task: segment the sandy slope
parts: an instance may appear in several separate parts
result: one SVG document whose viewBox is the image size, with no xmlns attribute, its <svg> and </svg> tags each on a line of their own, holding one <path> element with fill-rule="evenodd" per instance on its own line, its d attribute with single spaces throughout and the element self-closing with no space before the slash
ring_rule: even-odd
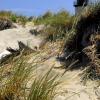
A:
<svg viewBox="0 0 100 100">
<path fill-rule="evenodd" d="M 98 88 L 95 81 L 88 81 L 86 86 L 82 82 L 80 74 L 81 73 L 83 72 L 80 70 L 75 70 L 73 71 L 67 71 L 62 78 L 61 76 L 60 79 L 61 83 L 57 88 L 57 93 L 59 93 L 55 96 L 54 100 L 100 100 L 100 85 Z M 0 31 L 0 53 L 2 53 L 4 51 L 4 53 L 8 53 L 5 50 L 7 47 L 11 47 L 15 49 L 18 49 L 18 41 L 22 41 L 25 44 L 29 43 L 28 47 L 34 48 L 34 46 L 39 46 L 41 44 L 42 40 L 39 38 L 34 36 L 29 33 L 29 29 L 25 28 L 18 28 L 16 29 L 10 29 L 2 31 Z M 28 61 L 30 62 L 34 60 L 34 61 L 38 62 L 37 66 L 36 75 L 40 75 L 46 71 L 50 68 L 54 66 L 53 72 L 52 74 L 59 74 L 60 77 L 65 70 L 66 69 L 58 68 L 61 67 L 61 63 L 60 65 L 59 62 L 56 61 L 56 57 L 59 52 L 59 45 L 57 44 L 52 44 L 54 45 L 48 44 L 47 43 L 47 48 L 46 48 L 42 50 L 36 55 L 32 55 L 31 59 Z M 30 86 L 31 82 L 29 82 L 28 86 Z"/>
<path fill-rule="evenodd" d="M 9 52 L 7 53 L 8 52 L 5 53 L 7 47 L 10 47 L 14 49 L 18 49 L 19 48 L 18 43 L 18 41 L 20 41 L 26 45 L 27 45 L 32 49 L 34 49 L 35 46 L 38 47 L 40 46 L 42 41 L 43 41 L 42 38 L 38 37 L 37 37 L 34 35 L 33 35 L 29 32 L 32 27 L 28 27 L 24 28 L 20 27 L 16 27 L 18 28 L 3 30 L 4 31 L 0 31 L 0 56 L 7 54 L 9 54 Z"/>
<path fill-rule="evenodd" d="M 87 82 L 88 83 L 84 85 L 81 81 L 82 81 L 81 76 L 82 70 L 78 70 L 68 71 L 62 76 L 62 75 L 64 72 L 66 70 L 61 68 L 62 65 L 56 60 L 58 50 L 57 52 L 58 46 L 57 44 L 55 47 L 55 44 L 53 45 L 49 48 L 45 49 L 40 52 L 41 53 L 36 55 L 38 56 L 32 56 L 32 59 L 30 60 L 34 59 L 38 62 L 37 66 L 36 75 L 41 75 L 46 71 L 52 67 L 56 67 L 54 68 L 53 69 L 53 73 L 52 71 L 53 76 L 55 74 L 60 74 L 58 75 L 63 77 L 59 77 L 61 82 L 61 83 L 57 88 L 57 93 L 59 93 L 55 96 L 54 100 L 100 100 L 100 85 L 98 88 L 97 85 L 98 85 L 96 81 L 92 81 L 88 80 Z M 47 45 L 50 46 L 50 44 Z"/>
<path fill-rule="evenodd" d="M 54 99 L 55 100 L 100 100 L 100 93 L 99 95 L 100 91 L 100 87 L 97 88 L 97 83 L 94 81 L 95 82 L 91 81 L 87 81 L 87 84 L 85 85 L 80 81 L 82 81 L 81 78 L 80 73 L 82 73 L 82 71 L 80 70 L 73 70 L 75 71 L 70 71 L 66 72 L 64 76 L 60 77 L 61 84 L 60 85 L 59 87 L 58 85 L 57 91 L 58 93 Z M 46 68 L 47 67 L 51 67 L 56 64 L 56 68 L 58 64 L 58 68 L 60 65 L 59 66 L 59 62 L 56 61 L 56 57 L 51 57 L 51 58 L 46 61 L 45 60 L 44 67 L 44 69 L 42 64 L 41 72 L 42 70 L 43 72 Z M 55 69 L 53 70 L 53 74 L 56 73 L 54 74 L 59 73 L 57 74 L 62 75 L 65 70 L 66 69 L 61 69 L 57 68 L 59 69 Z M 41 71 L 36 71 L 39 72 Z"/>
</svg>

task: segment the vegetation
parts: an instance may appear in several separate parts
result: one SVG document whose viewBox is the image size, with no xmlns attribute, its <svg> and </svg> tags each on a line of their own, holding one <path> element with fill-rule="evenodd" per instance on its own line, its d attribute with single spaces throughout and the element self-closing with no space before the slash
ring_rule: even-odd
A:
<svg viewBox="0 0 100 100">
<path fill-rule="evenodd" d="M 34 20 L 35 25 L 45 24 L 45 28 L 39 32 L 43 35 L 47 38 L 45 39 L 52 41 L 53 43 L 58 40 L 60 41 L 64 41 L 62 45 L 61 46 L 65 45 L 63 50 L 65 58 L 61 59 L 65 62 L 66 66 L 68 65 L 67 70 L 70 70 L 82 67 L 84 70 L 82 75 L 83 75 L 82 79 L 83 81 L 89 79 L 96 80 L 100 80 L 100 5 L 99 3 L 88 7 L 86 11 L 85 9 L 84 12 L 82 12 L 80 16 L 74 16 L 70 15 L 67 11 L 63 10 L 62 10 L 57 13 L 53 13 L 49 11 L 47 12 L 43 15 L 35 19 Z M 43 73 L 39 75 L 34 75 L 35 72 L 37 67 L 41 62 L 36 62 L 34 61 L 30 63 L 28 62 L 29 58 L 25 56 L 28 54 L 29 55 L 30 54 L 29 49 L 30 48 L 26 48 L 24 54 L 22 53 L 23 49 L 13 51 L 11 48 L 8 48 L 8 51 L 12 51 L 15 53 L 13 53 L 7 57 L 2 59 L 0 63 L 1 63 L 0 68 L 0 100 L 47 100 L 51 100 L 55 97 L 56 91 L 55 92 L 56 88 L 59 84 L 57 80 L 58 75 L 53 75 L 52 73 L 52 69 L 50 69 L 47 73 Z M 13 22 L 17 23 L 16 22 L 20 23 L 24 25 L 28 21 L 27 17 L 21 16 L 16 15 L 11 12 L 7 12 L 3 11 L 1 12 L 0 13 L 0 30 L 10 28 Z M 3 23 L 6 18 L 6 27 L 5 25 L 2 29 Z M 43 58 L 43 60 L 39 59 L 42 61 L 47 58 Z M 47 54 L 49 54 L 53 51 L 51 51 Z M 53 48 L 55 48 L 54 45 Z M 75 62 L 78 61 L 78 63 Z"/>
<path fill-rule="evenodd" d="M 67 11 L 63 10 L 62 10 L 57 13 L 47 12 L 43 15 L 37 18 L 35 22 L 37 24 L 44 24 L 54 26 L 58 25 L 56 26 L 58 27 L 65 26 L 69 26 L 70 28 L 71 21 L 71 17 L 72 17 Z"/>
<path fill-rule="evenodd" d="M 32 85 L 31 88 L 31 90 L 28 97 L 28 100 L 53 100 L 53 98 L 54 98 L 56 94 L 55 95 L 56 91 L 55 93 L 56 87 L 59 83 L 58 81 L 57 83 L 56 77 L 57 79 L 57 74 L 56 76 L 54 75 L 55 76 L 51 75 L 51 70 L 53 69 L 51 69 L 45 74 L 43 75 L 45 76 L 40 77 L 42 78 L 36 79 L 35 80 Z"/>
<path fill-rule="evenodd" d="M 82 13 L 81 12 L 80 16 L 75 16 L 78 18 L 75 23 L 74 27 L 72 29 L 69 34 L 69 38 L 68 36 L 67 39 L 65 46 L 64 53 L 67 57 L 68 56 L 67 60 L 64 59 L 64 60 L 66 63 L 70 61 L 70 63 L 71 65 L 74 58 L 74 61 L 79 61 L 79 63 L 75 64 L 69 68 L 68 69 L 78 68 L 79 66 L 83 66 L 83 70 L 85 66 L 86 68 L 87 69 L 83 72 L 85 76 L 84 77 L 83 79 L 90 79 L 94 80 L 96 79 L 100 79 L 100 69 L 99 67 L 100 63 L 99 65 L 100 59 L 99 55 L 100 53 L 100 46 L 99 48 L 100 42 L 99 34 L 100 32 L 100 17 L 99 19 L 100 15 L 100 3 L 98 3 L 87 7 L 87 9 L 84 9 Z M 71 62 L 70 60 L 71 58 Z"/>
<path fill-rule="evenodd" d="M 39 17 L 34 21 L 36 25 L 37 24 L 43 24 L 47 26 L 41 33 L 43 33 L 46 37 L 47 35 L 47 39 L 53 41 L 57 40 L 55 39 L 60 39 L 64 38 L 68 30 L 69 31 L 72 27 L 74 19 L 74 16 L 71 16 L 66 10 L 62 10 L 57 13 L 53 13 L 49 11 L 47 12 L 43 15 Z"/>
<path fill-rule="evenodd" d="M 14 13 L 13 13 L 10 11 L 0 11 L 0 19 L 5 18 L 3 19 L 7 19 L 11 21 L 16 23 L 16 22 L 21 24 L 24 25 L 25 25 L 25 24 L 28 20 L 28 18 L 27 17 L 22 15 L 18 15 Z"/>
<path fill-rule="evenodd" d="M 24 98 L 25 94 L 25 88 L 26 88 L 25 86 L 28 80 L 28 75 L 29 77 L 30 72 L 32 69 L 32 65 L 30 66 L 26 61 L 22 60 L 24 58 L 20 58 L 19 60 L 14 63 L 12 62 L 10 66 L 11 66 L 11 70 L 9 70 L 10 76 L 9 73 L 5 83 L 4 79 L 5 80 L 4 73 L 6 73 L 6 72 L 3 71 L 5 71 L 3 67 L 3 70 L 1 67 L 2 72 L 3 72 L 0 77 L 2 85 L 1 84 L 0 89 L 1 93 L 0 91 L 1 100 L 12 100 L 17 99 L 15 100 L 19 99 Z"/>
<path fill-rule="evenodd" d="M 9 19 L 1 18 L 0 19 L 0 30 L 2 30 L 12 28 L 14 27 L 12 23 Z"/>
<path fill-rule="evenodd" d="M 59 84 L 56 79 L 57 79 L 57 75 L 54 75 L 54 76 L 51 74 L 52 70 L 51 68 L 47 73 L 45 73 L 42 77 L 41 74 L 40 75 L 41 77 L 37 76 L 39 75 L 35 76 L 34 74 L 32 75 L 33 72 L 35 72 L 36 68 L 36 66 L 37 64 L 32 63 L 28 63 L 26 57 L 20 56 L 20 57 L 13 61 L 10 62 L 12 63 L 8 63 L 10 64 L 6 66 L 4 65 L 5 66 L 0 66 L 0 100 L 23 100 L 21 99 L 28 100 L 52 100 L 52 99 L 55 95 L 56 94 L 55 89 L 56 91 L 56 86 Z M 29 80 L 33 77 L 35 79 L 31 80 Z M 30 87 L 29 84 L 28 86 L 29 82 L 31 82 Z M 31 85 L 32 83 L 32 87 Z"/>
<path fill-rule="evenodd" d="M 74 19 L 74 16 L 70 15 L 66 10 L 62 10 L 57 13 L 53 13 L 49 11 L 45 13 L 45 14 L 34 19 L 33 21 L 35 24 L 36 25 L 45 24 L 43 25 L 47 26 L 45 29 L 40 32 L 41 33 L 46 36 L 47 36 L 47 39 L 51 41 L 55 41 L 56 39 L 60 39 L 64 38 L 67 33 L 67 31 L 69 31 L 72 27 Z M 3 18 L 15 23 L 19 23 L 20 24 L 25 25 L 28 20 L 29 22 L 29 19 L 27 17 L 15 14 L 9 11 L 1 11 L 0 14 L 0 19 L 1 19 Z"/>
</svg>

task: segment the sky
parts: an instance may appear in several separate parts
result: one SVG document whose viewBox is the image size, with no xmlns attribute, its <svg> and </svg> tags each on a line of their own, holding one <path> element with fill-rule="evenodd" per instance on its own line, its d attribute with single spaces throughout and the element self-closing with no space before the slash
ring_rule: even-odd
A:
<svg viewBox="0 0 100 100">
<path fill-rule="evenodd" d="M 39 16 L 46 12 L 47 11 L 51 11 L 56 12 L 62 9 L 66 9 L 68 11 L 73 14 L 74 13 L 74 9 L 73 4 L 74 0 L 0 0 L 0 12 L 1 10 L 5 10 L 9 11 L 10 10 L 23 15 L 32 16 Z"/>
</svg>

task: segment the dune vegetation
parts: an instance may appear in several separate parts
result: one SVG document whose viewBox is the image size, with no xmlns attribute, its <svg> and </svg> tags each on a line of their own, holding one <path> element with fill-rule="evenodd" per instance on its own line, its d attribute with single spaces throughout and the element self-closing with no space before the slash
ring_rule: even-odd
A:
<svg viewBox="0 0 100 100">
<path fill-rule="evenodd" d="M 47 12 L 43 15 L 33 19 L 30 21 L 30 18 L 23 16 L 18 15 L 11 12 L 7 12 L 3 11 L 0 12 L 0 30 L 3 30 L 8 29 L 13 27 L 13 23 L 21 23 L 19 24 L 24 25 L 28 22 L 33 22 L 36 26 L 40 25 L 44 25 L 46 27 L 38 32 L 39 36 L 45 37 L 46 41 L 45 45 L 41 48 L 39 48 L 39 50 L 34 51 L 34 50 L 30 52 L 30 49 L 25 52 L 25 48 L 20 50 L 19 50 L 17 55 L 13 53 L 10 57 L 5 57 L 3 58 L 3 63 L 1 59 L 0 62 L 0 100 L 56 100 L 58 99 L 54 99 L 58 92 L 57 89 L 60 84 L 61 84 L 59 80 L 59 76 L 63 76 L 67 71 L 71 70 L 71 71 L 75 69 L 75 70 L 79 69 L 83 71 L 82 72 L 80 76 L 83 82 L 85 82 L 88 80 L 100 80 L 100 31 L 100 5 L 98 2 L 97 4 L 90 6 L 83 10 L 83 11 L 80 15 L 76 16 L 72 15 L 66 11 L 62 10 L 56 13 L 53 13 L 49 11 Z M 58 61 L 63 63 L 61 67 L 62 70 L 64 68 L 65 72 L 60 75 L 54 73 L 55 68 L 54 70 L 55 64 L 50 67 L 46 66 L 46 71 L 41 72 L 39 68 L 43 67 L 43 63 L 53 56 L 55 56 L 56 57 Z M 37 33 L 37 30 L 32 30 Z M 6 64 L 4 61 L 7 61 Z"/>
</svg>

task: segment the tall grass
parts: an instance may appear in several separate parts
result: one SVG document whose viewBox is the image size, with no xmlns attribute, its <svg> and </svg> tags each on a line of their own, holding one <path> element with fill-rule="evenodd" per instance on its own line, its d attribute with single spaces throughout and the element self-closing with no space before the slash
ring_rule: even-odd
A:
<svg viewBox="0 0 100 100">
<path fill-rule="evenodd" d="M 31 87 L 31 90 L 28 97 L 28 100 L 53 100 L 54 97 L 56 93 L 55 91 L 56 87 L 59 83 L 56 79 L 57 79 L 57 75 L 53 75 L 55 76 L 51 75 L 51 70 L 53 69 L 50 69 L 47 73 L 43 75 L 39 78 L 36 78 L 33 83 Z"/>
<path fill-rule="evenodd" d="M 43 24 L 47 26 L 44 30 L 43 29 L 41 33 L 45 35 L 43 36 L 47 36 L 47 39 L 51 41 L 56 41 L 58 39 L 63 39 L 67 33 L 67 31 L 69 31 L 72 27 L 74 19 L 74 16 L 70 15 L 66 10 L 60 10 L 59 12 L 55 13 L 53 13 L 49 11 L 44 14 L 45 15 L 40 16 L 35 20 L 34 21 L 35 24 Z"/>
<path fill-rule="evenodd" d="M 51 69 L 46 73 L 42 76 L 40 73 L 41 78 L 40 76 L 39 78 L 38 74 L 37 77 L 34 76 L 34 73 L 36 69 L 36 65 L 38 64 L 31 63 L 27 63 L 27 59 L 25 57 L 21 57 L 19 58 L 15 61 L 13 63 L 13 61 L 5 66 L 1 66 L 0 69 L 0 73 L 1 71 L 0 76 L 0 100 L 52 100 L 53 96 L 54 98 L 56 86 L 58 85 L 58 83 L 56 79 L 57 79 L 57 75 L 52 76 L 54 75 L 50 74 L 52 73 L 52 69 Z M 30 81 L 30 79 L 32 76 L 36 78 L 35 79 L 31 80 L 32 86 L 28 87 L 27 86 Z M 39 63 L 38 61 L 37 63 Z"/>
<path fill-rule="evenodd" d="M 63 26 L 71 27 L 70 26 L 72 22 L 72 16 L 65 10 L 60 10 L 59 12 L 55 13 L 53 13 L 49 11 L 44 14 L 44 15 L 37 17 L 36 21 L 35 19 L 35 24 L 43 24 L 48 25 L 55 26 L 59 27 L 58 26 L 62 27 L 60 26 L 64 27 Z"/>
<path fill-rule="evenodd" d="M 15 23 L 19 23 L 23 25 L 25 25 L 25 24 L 28 20 L 29 19 L 25 16 L 21 15 L 19 15 L 10 11 L 0 11 L 0 20 L 2 18 L 7 19 Z"/>
<path fill-rule="evenodd" d="M 84 76 L 82 80 L 86 81 L 88 79 L 96 80 L 100 80 L 100 71 L 99 64 L 100 66 L 99 62 L 100 58 L 97 56 L 100 54 L 100 50 L 98 53 L 98 50 L 99 46 L 98 45 L 100 40 L 98 39 L 93 39 L 97 36 L 99 38 L 100 23 L 99 24 L 100 18 L 99 19 L 100 15 L 100 1 L 99 3 L 95 3 L 94 5 L 87 6 L 87 8 L 83 9 L 83 11 L 79 14 L 81 15 L 76 16 L 75 24 L 73 24 L 73 26 L 70 32 L 67 36 L 66 39 L 67 39 L 66 44 L 66 48 L 65 46 L 66 51 L 64 52 L 72 52 L 76 50 L 78 51 L 76 52 L 81 52 L 84 54 L 81 54 L 82 58 L 82 61 L 81 61 L 83 68 L 84 66 L 84 61 L 85 59 L 87 63 L 85 65 L 86 68 L 84 72 L 83 70 L 83 76 Z M 83 44 L 79 44 L 82 43 L 83 39 L 85 40 L 87 38 L 90 40 L 87 40 L 87 46 L 84 46 Z M 87 37 L 84 39 L 84 37 L 87 33 Z M 79 58 L 78 58 L 79 60 L 81 59 Z M 88 58 L 89 60 L 89 61 L 87 60 Z M 95 40 L 97 41 L 92 41 Z M 86 50 L 85 52 L 83 51 Z M 92 36 L 93 34 L 93 38 Z M 79 65 L 78 67 L 80 67 Z M 92 39 L 94 40 L 91 40 Z"/>
<path fill-rule="evenodd" d="M 24 98 L 25 94 L 25 90 L 27 82 L 28 82 L 28 78 L 30 74 L 33 67 L 33 66 L 27 63 L 23 58 L 19 58 L 14 64 L 13 62 L 9 65 L 11 66 L 10 75 L 9 75 L 5 77 L 4 76 L 3 74 L 4 79 L 3 77 L 2 79 L 2 76 L 0 76 L 2 80 L 1 84 L 2 82 L 2 85 L 0 87 L 0 92 L 1 90 L 0 94 L 2 99 L 5 100 L 12 100 L 17 99 Z"/>
</svg>

